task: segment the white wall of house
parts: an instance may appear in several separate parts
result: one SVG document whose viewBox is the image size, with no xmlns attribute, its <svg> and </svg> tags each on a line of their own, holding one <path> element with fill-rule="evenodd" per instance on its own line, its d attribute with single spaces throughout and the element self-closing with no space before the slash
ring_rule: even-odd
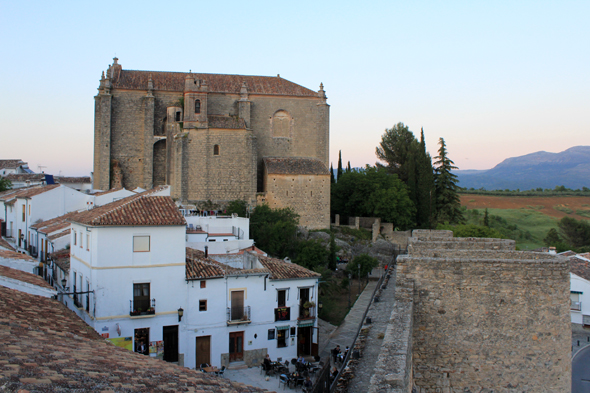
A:
<svg viewBox="0 0 590 393">
<path fill-rule="evenodd" d="M 202 230 L 209 233 L 209 235 L 223 233 L 234 233 L 233 230 L 238 235 L 240 239 L 249 239 L 249 219 L 240 217 L 224 216 L 209 216 L 205 217 L 201 216 L 185 216 L 185 220 L 187 221 L 187 226 L 193 225 L 194 228 L 200 226 Z"/>
<path fill-rule="evenodd" d="M 571 310 L 571 323 L 583 324 L 583 315 L 590 317 L 590 281 L 583 278 L 572 273 L 570 273 L 570 288 L 572 301 Z M 586 324 L 590 324 L 589 320 Z"/>
<path fill-rule="evenodd" d="M 36 269 L 39 265 L 39 262 L 32 260 L 24 260 L 20 258 L 14 258 L 0 256 L 0 265 L 33 274 L 36 274 Z"/>
</svg>

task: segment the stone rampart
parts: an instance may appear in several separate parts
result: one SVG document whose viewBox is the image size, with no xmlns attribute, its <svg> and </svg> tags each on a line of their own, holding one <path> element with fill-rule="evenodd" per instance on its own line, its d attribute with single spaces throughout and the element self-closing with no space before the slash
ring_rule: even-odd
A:
<svg viewBox="0 0 590 393">
<path fill-rule="evenodd" d="M 414 289 L 413 282 L 406 280 L 399 280 L 396 284 L 395 304 L 384 336 L 381 350 L 375 365 L 374 373 L 371 378 L 368 393 L 410 393 L 412 389 L 412 333 L 413 311 L 413 295 Z"/>
<path fill-rule="evenodd" d="M 473 238 L 448 238 L 443 240 L 436 238 L 433 240 L 413 237 L 408 240 L 408 250 L 411 255 L 413 250 L 422 249 L 445 249 L 450 250 L 454 249 L 458 250 L 462 249 L 467 250 L 495 250 L 499 251 L 504 250 L 515 250 L 515 241 L 508 239 Z"/>
<path fill-rule="evenodd" d="M 414 383 L 418 393 L 443 392 L 569 392 L 571 384 L 569 294 L 569 269 L 566 261 L 560 257 L 540 258 L 537 253 L 513 251 L 513 242 L 490 239 L 456 239 L 445 241 L 428 242 L 411 240 L 410 254 L 398 257 L 397 276 L 400 280 L 411 280 L 415 283 L 412 340 Z M 490 252 L 496 246 L 500 252 Z M 460 248 L 472 250 L 470 254 Z M 428 246 L 438 249 L 428 251 Z"/>
</svg>

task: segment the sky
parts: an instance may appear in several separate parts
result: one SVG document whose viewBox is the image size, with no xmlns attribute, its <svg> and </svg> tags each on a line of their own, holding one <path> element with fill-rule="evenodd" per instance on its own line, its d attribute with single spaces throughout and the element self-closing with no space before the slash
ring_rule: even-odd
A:
<svg viewBox="0 0 590 393">
<path fill-rule="evenodd" d="M 428 152 L 436 157 L 439 138 L 445 139 L 449 156 L 460 169 L 489 169 L 507 158 L 540 151 L 559 152 L 573 146 L 590 144 L 590 2 L 586 1 L 368 1 L 300 1 L 296 2 L 256 1 L 56 1 L 0 1 L 0 158 L 22 158 L 34 171 L 73 176 L 90 175 L 93 163 L 94 100 L 101 75 L 116 55 L 124 69 L 277 76 L 317 91 L 323 82 L 330 106 L 330 159 L 336 167 L 339 154 L 354 167 L 376 164 L 375 150 L 386 128 L 403 121 L 418 138 L 423 127 Z"/>
</svg>

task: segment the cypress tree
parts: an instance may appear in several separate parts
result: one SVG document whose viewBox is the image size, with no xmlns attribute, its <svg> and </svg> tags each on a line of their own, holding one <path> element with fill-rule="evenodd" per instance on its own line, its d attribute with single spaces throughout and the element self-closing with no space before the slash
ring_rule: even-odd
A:
<svg viewBox="0 0 590 393">
<path fill-rule="evenodd" d="M 346 170 L 349 174 L 351 171 L 351 166 L 350 161 L 348 161 L 347 170 Z"/>
<path fill-rule="evenodd" d="M 335 183 L 335 179 L 334 175 L 333 166 L 331 162 L 330 169 L 330 180 L 331 184 L 334 184 Z"/>
<path fill-rule="evenodd" d="M 434 189 L 434 170 L 432 166 L 432 161 L 430 155 L 426 151 L 423 128 L 422 127 L 416 166 L 417 172 L 417 219 L 417 223 L 420 228 L 432 228 L 433 218 L 435 212 L 433 202 L 435 198 Z"/>
<path fill-rule="evenodd" d="M 340 180 L 341 176 L 343 172 L 342 164 L 341 151 L 340 149 L 339 154 L 339 156 L 337 172 L 337 179 L 335 180 Z"/>
</svg>

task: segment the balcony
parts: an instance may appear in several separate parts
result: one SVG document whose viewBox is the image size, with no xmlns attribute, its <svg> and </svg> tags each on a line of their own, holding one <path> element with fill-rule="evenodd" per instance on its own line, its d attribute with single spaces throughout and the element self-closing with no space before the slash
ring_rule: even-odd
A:
<svg viewBox="0 0 590 393">
<path fill-rule="evenodd" d="M 233 324 L 251 323 L 251 310 L 249 305 L 245 307 L 237 307 L 227 308 L 227 321 L 228 325 Z"/>
<path fill-rule="evenodd" d="M 290 316 L 290 307 L 279 307 L 274 309 L 275 319 L 275 321 L 288 321 L 291 319 Z"/>
<path fill-rule="evenodd" d="M 135 316 L 154 315 L 155 313 L 156 302 L 155 298 L 153 299 L 140 299 L 130 300 L 130 316 Z"/>
<path fill-rule="evenodd" d="M 571 303 L 570 310 L 575 311 L 581 311 L 581 302 L 577 302 L 573 301 Z"/>
<path fill-rule="evenodd" d="M 315 304 L 311 306 L 310 306 L 306 303 L 299 306 L 299 313 L 298 320 L 304 320 L 315 319 L 316 315 Z M 305 307 L 307 305 L 309 306 Z"/>
</svg>

